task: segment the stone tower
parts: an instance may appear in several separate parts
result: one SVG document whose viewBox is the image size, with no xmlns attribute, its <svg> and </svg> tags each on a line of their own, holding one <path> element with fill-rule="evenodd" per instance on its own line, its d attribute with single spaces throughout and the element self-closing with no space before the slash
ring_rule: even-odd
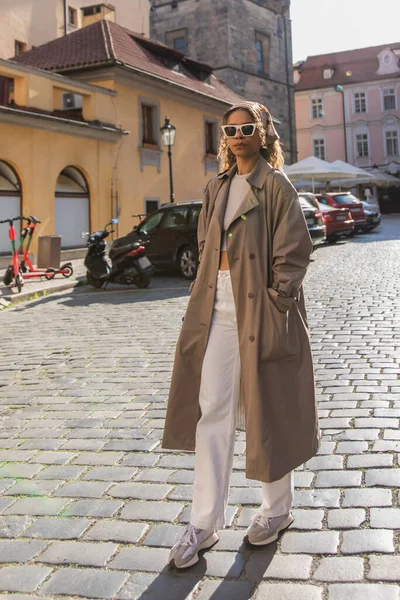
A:
<svg viewBox="0 0 400 600">
<path fill-rule="evenodd" d="M 247 99 L 261 102 L 268 107 L 273 116 L 278 122 L 276 126 L 287 151 L 287 162 L 297 161 L 292 57 L 291 24 L 289 14 L 291 0 L 153 0 L 150 15 L 150 36 L 154 39 L 178 49 L 194 59 L 212 66 L 216 75 L 232 89 Z"/>
</svg>

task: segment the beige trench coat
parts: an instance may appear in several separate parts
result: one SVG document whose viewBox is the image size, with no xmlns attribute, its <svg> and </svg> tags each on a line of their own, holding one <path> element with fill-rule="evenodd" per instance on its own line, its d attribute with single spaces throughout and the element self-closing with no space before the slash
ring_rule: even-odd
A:
<svg viewBox="0 0 400 600">
<path fill-rule="evenodd" d="M 312 360 L 305 308 L 301 285 L 310 260 L 312 245 L 296 191 L 283 173 L 274 169 L 260 156 L 257 165 L 247 179 L 251 188 L 239 208 L 228 230 L 227 251 L 236 308 L 241 366 L 241 399 L 245 414 L 246 446 L 246 478 L 267 482 L 275 481 L 316 454 L 319 443 L 319 435 Z M 211 180 L 206 188 L 198 228 L 200 264 L 177 345 L 163 439 L 163 448 L 195 451 L 196 426 L 200 417 L 199 394 L 202 365 L 211 324 L 221 247 L 222 225 L 231 179 L 236 171 L 236 166 Z"/>
</svg>

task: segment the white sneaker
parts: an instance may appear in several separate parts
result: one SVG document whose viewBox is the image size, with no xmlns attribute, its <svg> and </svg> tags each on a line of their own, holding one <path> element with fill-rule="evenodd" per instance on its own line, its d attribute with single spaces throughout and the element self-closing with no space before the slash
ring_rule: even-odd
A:
<svg viewBox="0 0 400 600">
<path fill-rule="evenodd" d="M 199 550 L 211 547 L 219 540 L 219 537 L 215 530 L 211 529 L 196 529 L 193 525 L 188 524 L 182 536 L 173 547 L 171 550 L 169 558 L 169 562 L 173 561 L 177 569 L 187 568 L 195 564 L 199 561 L 198 552 Z"/>
<path fill-rule="evenodd" d="M 246 533 L 250 544 L 255 545 L 266 545 L 271 543 L 277 539 L 280 532 L 288 527 L 295 520 L 291 513 L 276 517 L 267 518 L 258 513 L 253 517 L 252 522 Z"/>
</svg>

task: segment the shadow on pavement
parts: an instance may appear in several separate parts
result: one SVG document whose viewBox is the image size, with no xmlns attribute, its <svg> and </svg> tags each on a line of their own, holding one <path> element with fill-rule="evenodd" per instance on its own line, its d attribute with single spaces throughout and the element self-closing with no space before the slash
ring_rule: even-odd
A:
<svg viewBox="0 0 400 600">
<path fill-rule="evenodd" d="M 83 307 L 93 304 L 105 304 L 116 305 L 129 303 L 158 301 L 189 296 L 189 286 L 190 282 L 180 279 L 163 277 L 154 277 L 148 289 L 139 289 L 132 286 L 119 286 L 110 284 L 106 289 L 97 290 L 87 285 L 81 285 L 72 289 L 31 300 L 26 303 L 16 304 L 14 306 L 15 310 L 22 311 L 38 305 L 42 305 L 55 301 L 59 304 L 72 307 L 79 306 Z"/>
<path fill-rule="evenodd" d="M 211 556 L 209 573 L 207 573 L 207 554 L 209 550 L 199 553 L 200 559 L 196 565 L 186 570 L 179 570 L 169 564 L 162 571 L 138 596 L 133 597 L 138 600 L 186 600 L 197 587 L 204 577 L 206 577 L 202 590 L 205 586 L 205 597 L 209 600 L 249 600 L 263 580 L 265 574 L 277 550 L 277 542 L 271 544 L 267 547 L 254 547 L 244 541 L 239 548 L 232 565 L 222 581 L 208 578 L 209 577 L 218 577 L 218 554 L 225 555 L 224 552 L 215 551 Z M 199 598 L 203 597 L 200 592 Z"/>
</svg>

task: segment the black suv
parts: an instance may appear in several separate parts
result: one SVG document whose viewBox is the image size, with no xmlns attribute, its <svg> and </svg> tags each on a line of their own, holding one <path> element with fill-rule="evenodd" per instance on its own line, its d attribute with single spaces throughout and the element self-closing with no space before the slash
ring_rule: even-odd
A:
<svg viewBox="0 0 400 600">
<path fill-rule="evenodd" d="M 163 205 L 157 210 L 146 216 L 134 229 L 134 233 L 140 238 L 143 231 L 147 233 L 141 237 L 146 240 L 146 255 L 158 270 L 164 270 L 177 269 L 184 278 L 191 280 L 196 277 L 198 256 L 197 243 L 197 224 L 202 205 L 201 199 L 187 202 L 173 203 Z M 325 238 L 325 228 L 323 224 L 321 212 L 304 198 L 300 199 L 302 209 L 305 216 L 314 245 L 323 242 Z"/>
<path fill-rule="evenodd" d="M 144 218 L 142 222 L 133 229 L 139 237 L 142 231 L 147 232 L 149 239 L 146 245 L 146 254 L 152 263 L 159 269 L 178 269 L 181 275 L 187 279 L 193 280 L 196 276 L 198 255 L 197 244 L 197 224 L 202 205 L 202 200 L 166 204 Z"/>
</svg>

